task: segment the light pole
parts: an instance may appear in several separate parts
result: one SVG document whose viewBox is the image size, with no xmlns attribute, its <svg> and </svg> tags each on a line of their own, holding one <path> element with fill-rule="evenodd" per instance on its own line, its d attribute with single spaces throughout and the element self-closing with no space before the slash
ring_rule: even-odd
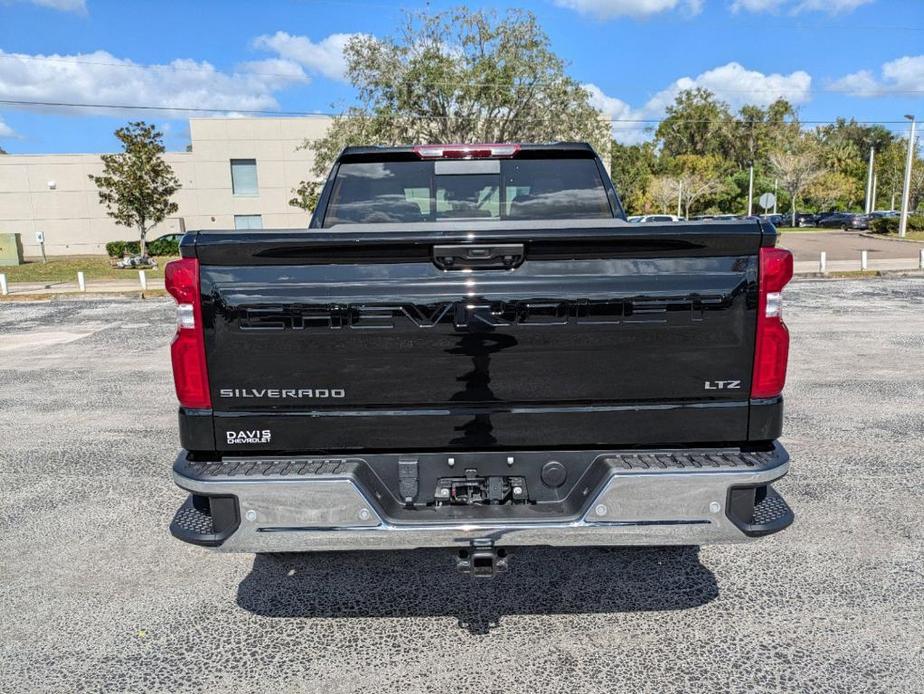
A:
<svg viewBox="0 0 924 694">
<path fill-rule="evenodd" d="M 682 199 L 683 185 L 683 181 L 681 178 L 679 181 L 678 192 L 677 212 L 677 216 L 679 219 L 682 215 Z"/>
<path fill-rule="evenodd" d="M 874 208 L 873 193 L 874 162 L 875 154 L 875 147 L 871 145 L 870 149 L 866 193 L 866 207 L 865 211 L 867 215 L 872 212 Z"/>
<path fill-rule="evenodd" d="M 754 174 L 753 162 L 750 167 L 749 174 L 749 188 L 748 195 L 747 216 L 751 217 L 753 213 L 753 196 Z"/>
<path fill-rule="evenodd" d="M 906 234 L 910 202 L 910 188 L 912 168 L 914 159 L 915 135 L 915 116 L 906 114 L 905 118 L 909 119 L 911 124 L 903 189 L 902 206 L 899 227 L 899 237 L 904 238 Z"/>
</svg>

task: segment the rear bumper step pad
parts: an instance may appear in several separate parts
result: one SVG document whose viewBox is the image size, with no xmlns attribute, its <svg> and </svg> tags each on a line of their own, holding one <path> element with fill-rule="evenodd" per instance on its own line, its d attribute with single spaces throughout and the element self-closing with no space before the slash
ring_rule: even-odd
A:
<svg viewBox="0 0 924 694">
<path fill-rule="evenodd" d="M 727 505 L 727 517 L 748 537 L 758 537 L 768 535 L 784 529 L 794 522 L 794 513 L 784 499 L 768 484 L 755 487 L 734 488 L 730 490 Z"/>
</svg>

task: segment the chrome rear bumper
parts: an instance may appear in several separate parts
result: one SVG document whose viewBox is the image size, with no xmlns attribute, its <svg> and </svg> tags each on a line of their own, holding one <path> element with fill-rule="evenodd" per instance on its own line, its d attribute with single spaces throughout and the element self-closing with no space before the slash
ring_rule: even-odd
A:
<svg viewBox="0 0 924 694">
<path fill-rule="evenodd" d="M 388 517 L 354 475 L 333 473 L 290 477 L 268 474 L 236 477 L 213 475 L 207 480 L 181 474 L 182 466 L 174 467 L 175 483 L 194 494 L 179 511 L 170 530 L 180 539 L 230 552 L 291 552 L 338 550 L 391 550 L 433 547 L 464 547 L 486 539 L 496 546 L 548 545 L 555 546 L 669 545 L 737 542 L 783 529 L 793 521 L 792 511 L 768 484 L 786 474 L 789 464 L 786 452 L 777 443 L 771 456 L 764 456 L 762 464 L 703 467 L 613 467 L 576 516 L 568 518 L 463 521 L 415 523 Z M 226 499 L 225 517 L 236 520 L 232 530 L 222 535 L 210 531 L 208 509 L 197 509 L 192 502 L 195 496 Z M 758 503 L 751 502 L 750 519 L 733 515 L 733 489 L 757 489 Z"/>
</svg>

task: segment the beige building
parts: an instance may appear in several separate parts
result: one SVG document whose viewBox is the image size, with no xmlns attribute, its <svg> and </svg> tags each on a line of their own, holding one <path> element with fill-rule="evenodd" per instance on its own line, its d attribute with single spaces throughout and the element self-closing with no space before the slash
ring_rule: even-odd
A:
<svg viewBox="0 0 924 694">
<path fill-rule="evenodd" d="M 207 118 L 190 120 L 191 152 L 168 152 L 165 156 L 183 186 L 174 198 L 180 207 L 177 213 L 149 233 L 149 238 L 180 231 L 182 218 L 187 229 L 207 228 L 218 229 L 273 227 L 305 227 L 308 222 L 308 214 L 288 204 L 292 188 L 308 177 L 313 158 L 309 151 L 297 149 L 304 140 L 321 138 L 330 123 L 327 117 L 288 118 Z M 40 255 L 36 234 L 43 233 L 47 255 L 104 254 L 106 241 L 138 238 L 134 230 L 115 225 L 99 202 L 96 187 L 87 175 L 102 173 L 102 164 L 98 154 L 0 155 L 0 233 L 20 233 L 26 256 Z"/>
</svg>

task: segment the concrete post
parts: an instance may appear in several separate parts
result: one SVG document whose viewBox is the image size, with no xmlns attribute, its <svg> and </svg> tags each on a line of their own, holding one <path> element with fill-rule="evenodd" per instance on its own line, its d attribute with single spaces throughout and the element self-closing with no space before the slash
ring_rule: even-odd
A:
<svg viewBox="0 0 924 694">
<path fill-rule="evenodd" d="M 819 258 L 819 272 L 826 273 L 827 271 L 826 252 L 821 250 Z"/>
<path fill-rule="evenodd" d="M 7 278 L 5 273 L 0 273 L 0 295 L 8 295 L 9 291 L 8 289 Z M 924 258 L 924 252 L 922 252 L 922 258 Z"/>
<path fill-rule="evenodd" d="M 860 270 L 868 270 L 868 250 L 861 250 Z"/>
<path fill-rule="evenodd" d="M 924 270 L 924 249 L 919 250 L 919 269 L 920 269 Z"/>
<path fill-rule="evenodd" d="M 86 291 L 86 288 L 84 272 L 80 271 L 77 274 L 77 280 L 79 291 L 84 292 Z"/>
<path fill-rule="evenodd" d="M 142 291 L 147 291 L 147 284 L 146 275 L 144 270 L 139 270 L 139 280 Z"/>
</svg>

